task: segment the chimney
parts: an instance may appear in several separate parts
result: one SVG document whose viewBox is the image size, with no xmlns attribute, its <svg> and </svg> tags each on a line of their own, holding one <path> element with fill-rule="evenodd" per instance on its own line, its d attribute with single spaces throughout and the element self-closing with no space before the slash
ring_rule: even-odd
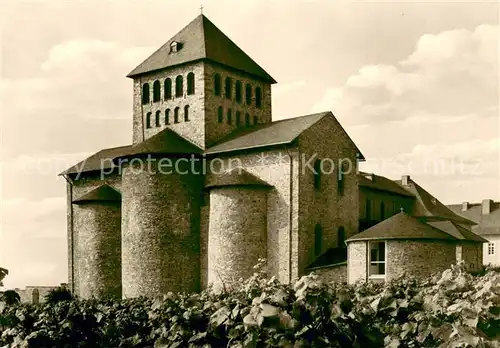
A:
<svg viewBox="0 0 500 348">
<path fill-rule="evenodd" d="M 411 180 L 409 175 L 403 175 L 402 178 L 402 185 L 404 186 L 408 186 L 410 184 Z"/>
<path fill-rule="evenodd" d="M 464 202 L 462 203 L 462 207 L 461 211 L 467 211 L 469 207 L 469 202 Z"/>
<path fill-rule="evenodd" d="M 486 199 L 482 201 L 482 213 L 483 215 L 487 215 L 491 213 L 491 210 L 493 202 L 491 199 Z"/>
</svg>

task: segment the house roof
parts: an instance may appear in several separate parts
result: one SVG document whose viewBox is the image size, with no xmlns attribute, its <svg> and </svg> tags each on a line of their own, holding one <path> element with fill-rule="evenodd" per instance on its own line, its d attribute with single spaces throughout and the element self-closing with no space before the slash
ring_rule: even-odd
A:
<svg viewBox="0 0 500 348">
<path fill-rule="evenodd" d="M 456 223 L 449 221 L 427 221 L 426 223 L 447 233 L 453 236 L 458 239 L 463 240 L 474 241 L 483 243 L 487 242 L 487 240 L 476 234 L 464 227 Z"/>
<path fill-rule="evenodd" d="M 491 206 L 491 210 L 489 214 L 482 214 L 482 203 L 476 203 L 468 204 L 467 210 L 462 211 L 462 204 L 458 204 L 448 205 L 448 208 L 455 212 L 457 214 L 475 222 L 478 225 L 474 227 L 474 231 L 481 235 L 500 235 L 500 202 L 492 202 Z"/>
<path fill-rule="evenodd" d="M 141 142 L 130 147 L 114 158 L 116 159 L 121 158 L 149 154 L 153 155 L 168 154 L 174 155 L 185 154 L 199 154 L 203 153 L 203 150 L 174 131 L 169 128 L 166 128 L 158 133 L 142 142 Z"/>
<path fill-rule="evenodd" d="M 128 146 L 115 147 L 101 150 L 82 161 L 60 173 L 59 175 L 76 174 L 85 172 L 106 170 L 116 166 L 112 163 L 112 159 L 126 152 L 133 145 L 126 145 Z"/>
<path fill-rule="evenodd" d="M 150 56 L 126 76 L 130 77 L 134 77 L 138 75 L 198 60 L 208 60 L 252 75 L 270 83 L 276 83 L 276 81 L 207 18 L 203 15 L 199 15 Z M 170 45 L 174 42 L 180 43 L 183 46 L 175 53 L 170 53 Z"/>
<path fill-rule="evenodd" d="M 306 268 L 309 269 L 320 268 L 339 264 L 347 262 L 347 247 L 337 247 L 335 248 L 329 248 L 326 252 L 322 254 L 311 264 Z"/>
<path fill-rule="evenodd" d="M 73 199 L 73 203 L 78 204 L 93 202 L 121 202 L 121 194 L 117 191 L 108 185 L 102 185 L 87 193 L 74 200 Z"/>
<path fill-rule="evenodd" d="M 235 132 L 231 134 L 206 150 L 206 154 L 215 154 L 256 148 L 269 146 L 290 144 L 300 136 L 304 131 L 308 129 L 324 117 L 328 116 L 333 117 L 338 124 L 338 122 L 330 111 L 296 117 L 259 125 Z M 361 159 L 364 160 L 364 157 L 351 139 L 349 138 L 353 145 L 357 150 Z"/>
<path fill-rule="evenodd" d="M 376 175 L 372 173 L 360 172 L 359 175 L 359 186 L 371 189 L 376 190 L 393 193 L 399 195 L 409 197 L 415 197 L 415 195 L 410 192 L 406 190 L 396 182 L 383 176 Z"/>
<path fill-rule="evenodd" d="M 206 181 L 205 188 L 210 188 L 226 186 L 255 186 L 270 187 L 271 185 L 260 179 L 242 168 L 234 168 L 234 169 L 220 173 L 214 174 L 212 173 L 206 177 Z"/>
<path fill-rule="evenodd" d="M 348 242 L 367 240 L 396 239 L 409 239 L 407 240 L 420 239 L 447 240 L 457 240 L 457 238 L 414 217 L 410 216 L 404 212 L 401 212 L 385 220 L 346 240 Z"/>
</svg>

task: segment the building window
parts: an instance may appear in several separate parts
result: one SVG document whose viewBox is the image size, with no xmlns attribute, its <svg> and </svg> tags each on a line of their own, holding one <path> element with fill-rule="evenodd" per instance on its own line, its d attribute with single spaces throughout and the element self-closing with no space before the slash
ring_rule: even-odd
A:
<svg viewBox="0 0 500 348">
<path fill-rule="evenodd" d="M 223 123 L 223 108 L 220 106 L 217 111 L 218 123 Z"/>
<path fill-rule="evenodd" d="M 343 166 L 341 166 L 338 171 L 337 184 L 338 191 L 338 195 L 343 196 L 344 194 L 344 185 L 345 181 L 344 176 L 344 170 Z"/>
<path fill-rule="evenodd" d="M 225 95 L 226 99 L 231 99 L 232 97 L 232 82 L 231 78 L 227 77 L 226 76 L 225 83 Z"/>
<path fill-rule="evenodd" d="M 165 112 L 165 124 L 168 125 L 170 124 L 170 109 L 166 109 Z"/>
<path fill-rule="evenodd" d="M 180 75 L 176 77 L 175 90 L 175 96 L 178 97 L 182 97 L 183 95 L 183 77 Z"/>
<path fill-rule="evenodd" d="M 159 109 L 157 112 L 156 110 L 155 119 L 155 125 L 156 127 L 160 127 L 160 117 L 161 113 Z"/>
<path fill-rule="evenodd" d="M 185 122 L 189 121 L 189 105 L 186 105 L 184 108 L 184 120 Z"/>
<path fill-rule="evenodd" d="M 179 43 L 174 41 L 170 45 L 170 53 L 175 53 L 180 49 L 180 45 Z"/>
<path fill-rule="evenodd" d="M 338 229 L 337 233 L 338 247 L 342 248 L 346 247 L 345 242 L 345 230 L 343 226 L 340 226 Z"/>
<path fill-rule="evenodd" d="M 247 112 L 245 115 L 245 124 L 247 127 L 250 126 L 250 116 Z"/>
<path fill-rule="evenodd" d="M 235 84 L 235 98 L 237 103 L 241 103 L 242 101 L 242 85 L 241 81 L 237 80 Z"/>
<path fill-rule="evenodd" d="M 386 246 L 385 242 L 369 242 L 369 277 L 378 278 L 385 276 L 385 254 Z"/>
<path fill-rule="evenodd" d="M 316 224 L 314 232 L 314 250 L 315 256 L 317 256 L 321 254 L 322 249 L 323 237 L 323 233 L 322 228 L 320 224 Z"/>
<path fill-rule="evenodd" d="M 152 116 L 151 112 L 148 112 L 146 116 L 146 128 L 151 128 L 151 114 Z"/>
<path fill-rule="evenodd" d="M 187 76 L 187 94 L 190 95 L 195 94 L 195 81 L 194 77 L 195 77 L 193 72 L 190 72 Z"/>
<path fill-rule="evenodd" d="M 385 204 L 386 203 L 382 202 L 380 204 L 380 216 L 382 222 L 385 218 Z"/>
<path fill-rule="evenodd" d="M 241 124 L 241 112 L 237 111 L 236 114 L 236 126 L 240 126 Z"/>
<path fill-rule="evenodd" d="M 321 186 L 321 159 L 320 161 L 319 159 L 314 162 L 314 188 L 317 190 L 319 190 Z"/>
<path fill-rule="evenodd" d="M 153 84 L 153 102 L 158 102 L 160 101 L 161 91 L 160 83 L 157 79 Z"/>
<path fill-rule="evenodd" d="M 258 124 L 258 118 L 259 117 L 255 116 L 253 118 L 253 124 L 256 125 Z"/>
<path fill-rule="evenodd" d="M 232 123 L 232 111 L 233 110 L 229 109 L 227 111 L 227 122 L 230 126 Z"/>
<path fill-rule="evenodd" d="M 174 110 L 174 123 L 179 123 L 179 107 L 176 107 Z"/>
<path fill-rule="evenodd" d="M 256 105 L 257 108 L 260 108 L 262 103 L 262 94 L 261 89 L 260 87 L 256 87 L 255 91 Z"/>
<path fill-rule="evenodd" d="M 148 104 L 150 101 L 150 88 L 148 83 L 144 83 L 142 89 L 142 104 Z"/>
<path fill-rule="evenodd" d="M 221 77 L 218 73 L 214 75 L 214 95 L 216 96 L 220 96 L 221 94 Z"/>
<path fill-rule="evenodd" d="M 164 100 L 168 100 L 172 99 L 172 82 L 170 78 L 167 78 L 164 82 Z"/>
<path fill-rule="evenodd" d="M 489 242 L 488 245 L 488 255 L 495 255 L 495 243 L 493 242 Z"/>
<path fill-rule="evenodd" d="M 252 88 L 250 84 L 246 84 L 246 94 L 245 92 L 246 99 L 246 103 L 247 105 L 251 105 L 252 103 Z"/>
<path fill-rule="evenodd" d="M 365 216 L 366 220 L 371 220 L 371 202 L 368 198 L 365 203 L 366 204 L 365 209 Z"/>
</svg>

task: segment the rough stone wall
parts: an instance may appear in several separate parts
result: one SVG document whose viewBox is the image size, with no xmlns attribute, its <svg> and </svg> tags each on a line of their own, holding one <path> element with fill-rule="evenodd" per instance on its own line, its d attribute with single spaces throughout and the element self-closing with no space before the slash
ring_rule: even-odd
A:
<svg viewBox="0 0 500 348">
<path fill-rule="evenodd" d="M 205 131 L 204 124 L 205 112 L 204 101 L 205 99 L 204 62 L 196 62 L 166 69 L 161 71 L 142 75 L 133 80 L 133 144 L 139 143 L 166 128 L 172 129 L 202 148 L 205 148 Z M 195 76 L 195 92 L 192 96 L 187 94 L 187 74 L 193 72 Z M 183 75 L 183 97 L 175 97 L 175 80 L 178 75 Z M 172 99 L 168 100 L 164 99 L 164 81 L 169 77 L 172 81 Z M 144 83 L 149 83 L 150 91 L 150 103 L 142 105 L 142 87 Z M 160 102 L 153 102 L 153 84 L 157 79 L 161 84 Z M 189 105 L 189 122 L 184 122 L 184 109 L 185 105 Z M 179 123 L 174 124 L 174 109 L 179 106 Z M 167 126 L 165 122 L 165 110 L 170 108 L 170 124 Z M 146 128 L 146 114 L 151 111 L 151 128 Z M 160 126 L 156 127 L 155 120 L 155 116 L 158 109 L 160 112 Z"/>
<path fill-rule="evenodd" d="M 481 268 L 482 264 L 483 256 L 483 248 L 482 243 L 476 243 L 467 242 L 461 243 L 462 249 L 462 258 L 465 262 L 467 269 L 471 271 L 477 271 Z"/>
<path fill-rule="evenodd" d="M 390 217 L 400 212 L 402 206 L 405 212 L 410 212 L 414 202 L 413 198 L 398 195 L 376 190 L 372 190 L 364 187 L 359 187 L 359 219 L 367 219 L 366 213 L 367 211 L 366 206 L 368 200 L 370 201 L 371 209 L 371 220 L 381 221 Z M 381 214 L 381 203 L 384 202 L 384 215 Z"/>
<path fill-rule="evenodd" d="M 356 241 L 348 243 L 348 262 L 347 271 L 348 283 L 352 284 L 358 281 L 367 281 L 367 271 L 368 267 L 367 262 L 367 242 L 363 241 Z"/>
<path fill-rule="evenodd" d="M 76 295 L 84 299 L 93 298 L 121 298 L 121 207 L 119 202 L 115 203 L 97 202 L 73 206 L 74 228 L 73 238 L 74 242 L 74 262 L 75 272 L 78 276 L 76 280 Z"/>
<path fill-rule="evenodd" d="M 300 157 L 299 224 L 298 263 L 298 276 L 304 275 L 305 268 L 313 262 L 317 256 L 314 249 L 314 238 L 315 224 L 322 225 L 323 234 L 322 253 L 329 248 L 338 246 L 337 234 L 339 227 L 344 226 L 346 239 L 358 232 L 359 206 L 358 179 L 356 167 L 356 151 L 348 137 L 334 119 L 330 116 L 326 116 L 303 133 L 299 138 Z M 343 160 L 349 161 L 352 165 L 349 171 L 349 164 L 345 162 L 344 187 L 344 195 L 339 195 L 337 182 L 339 162 Z M 314 187 L 314 173 L 312 169 L 316 158 L 324 161 L 319 190 Z"/>
<path fill-rule="evenodd" d="M 308 273 L 313 273 L 318 275 L 325 282 L 347 283 L 347 264 L 339 264 L 341 265 L 336 265 L 309 270 Z"/>
<path fill-rule="evenodd" d="M 297 249 L 298 213 L 298 153 L 296 149 L 287 150 L 283 148 L 266 151 L 258 149 L 251 153 L 220 156 L 212 160 L 206 167 L 213 168 L 215 173 L 228 168 L 240 167 L 271 185 L 272 187 L 267 194 L 267 271 L 269 277 L 274 276 L 282 282 L 286 283 L 290 281 L 291 273 L 296 266 L 291 252 L 293 248 Z M 208 272 L 208 258 L 207 254 L 208 232 L 208 214 L 203 214 L 201 238 L 201 271 L 203 280 Z M 213 202 L 209 201 L 204 209 L 206 211 Z M 201 285 L 206 287 L 206 282 Z"/>
<path fill-rule="evenodd" d="M 418 278 L 425 278 L 437 272 L 441 272 L 449 268 L 451 265 L 456 263 L 456 244 L 452 242 L 440 241 L 428 241 L 424 240 L 412 241 L 408 240 L 404 241 L 394 240 L 389 240 L 386 245 L 387 250 L 386 267 L 386 281 L 396 278 L 405 274 Z"/>
<path fill-rule="evenodd" d="M 83 246 L 79 245 L 77 240 L 75 240 L 75 230 L 74 226 L 76 217 L 74 213 L 76 205 L 72 204 L 73 200 L 78 198 L 101 185 L 106 184 L 121 192 L 121 178 L 120 174 L 117 170 L 116 172 L 102 175 L 96 172 L 89 173 L 85 173 L 77 177 L 71 176 L 72 184 L 67 183 L 67 218 L 68 240 L 68 278 L 69 288 L 74 294 L 79 294 L 79 287 L 81 283 L 79 276 L 79 267 L 75 266 L 76 257 L 86 251 Z M 98 229 L 93 233 L 98 234 Z M 111 268 L 117 265 L 110 265 Z M 93 252 L 91 249 L 87 252 Z M 95 225 L 96 229 L 99 226 Z"/>
<path fill-rule="evenodd" d="M 210 191 L 210 214 L 208 240 L 208 283 L 213 284 L 215 291 L 237 283 L 239 279 L 248 279 L 254 272 L 253 265 L 257 265 L 259 258 L 267 258 L 267 189 L 251 186 L 231 186 L 215 188 Z"/>
<path fill-rule="evenodd" d="M 122 180 L 122 279 L 123 297 L 152 296 L 164 293 L 183 291 L 191 292 L 198 291 L 200 287 L 200 251 L 199 242 L 200 212 L 200 194 L 204 177 L 193 174 L 178 174 L 190 169 L 191 163 L 180 161 L 179 173 L 170 174 L 162 173 L 158 168 L 159 161 L 150 164 L 150 172 L 137 161 L 133 161 L 123 169 Z M 200 168 L 194 168 L 197 172 Z"/>
<path fill-rule="evenodd" d="M 45 302 L 45 296 L 52 290 L 58 288 L 57 286 L 26 286 L 25 289 L 18 289 L 20 288 L 13 289 L 20 295 L 20 299 L 22 303 L 32 303 L 36 304 L 36 298 L 38 298 L 38 303 L 42 303 Z M 38 291 L 38 295 L 34 294 Z"/>
<path fill-rule="evenodd" d="M 204 73 L 205 72 L 205 124 L 206 144 L 209 146 L 238 128 L 236 125 L 236 112 L 241 111 L 242 123 L 239 128 L 245 127 L 245 114 L 249 113 L 252 126 L 253 124 L 253 117 L 257 116 L 259 123 L 267 123 L 271 122 L 272 113 L 271 110 L 271 84 L 255 79 L 250 76 L 230 70 L 218 65 L 205 63 Z M 226 99 L 224 91 L 226 77 L 232 78 L 232 99 Z M 221 77 L 221 95 L 217 97 L 214 93 L 214 77 L 217 72 Z M 242 81 L 242 103 L 237 103 L 235 97 L 235 85 L 237 80 Z M 262 106 L 257 108 L 255 102 L 255 87 L 260 87 L 262 91 Z M 246 85 L 248 82 L 252 87 L 252 101 L 251 105 L 246 105 Z M 223 107 L 224 122 L 219 124 L 218 120 L 217 110 L 221 106 Z M 232 123 L 230 126 L 227 121 L 227 109 L 232 108 Z"/>
</svg>

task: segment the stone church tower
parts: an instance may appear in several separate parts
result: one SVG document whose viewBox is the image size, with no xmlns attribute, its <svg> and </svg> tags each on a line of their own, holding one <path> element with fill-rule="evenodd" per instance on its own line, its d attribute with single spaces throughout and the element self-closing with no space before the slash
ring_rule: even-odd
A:
<svg viewBox="0 0 500 348">
<path fill-rule="evenodd" d="M 330 111 L 272 122 L 271 85 L 277 82 L 204 16 L 200 15 L 127 75 L 133 80 L 133 137 L 131 145 L 102 150 L 60 174 L 67 179 L 68 229 L 68 261 L 70 289 L 78 296 L 86 298 L 153 296 L 171 291 L 198 291 L 212 283 L 216 288 L 252 275 L 254 266 L 262 256 L 268 260 L 267 273 L 286 283 L 306 273 L 308 266 L 332 248 L 344 248 L 343 240 L 357 232 L 358 202 L 356 164 L 363 156 Z M 350 162 L 350 171 L 343 171 L 344 162 Z M 312 168 L 328 170 L 327 176 Z"/>
</svg>

